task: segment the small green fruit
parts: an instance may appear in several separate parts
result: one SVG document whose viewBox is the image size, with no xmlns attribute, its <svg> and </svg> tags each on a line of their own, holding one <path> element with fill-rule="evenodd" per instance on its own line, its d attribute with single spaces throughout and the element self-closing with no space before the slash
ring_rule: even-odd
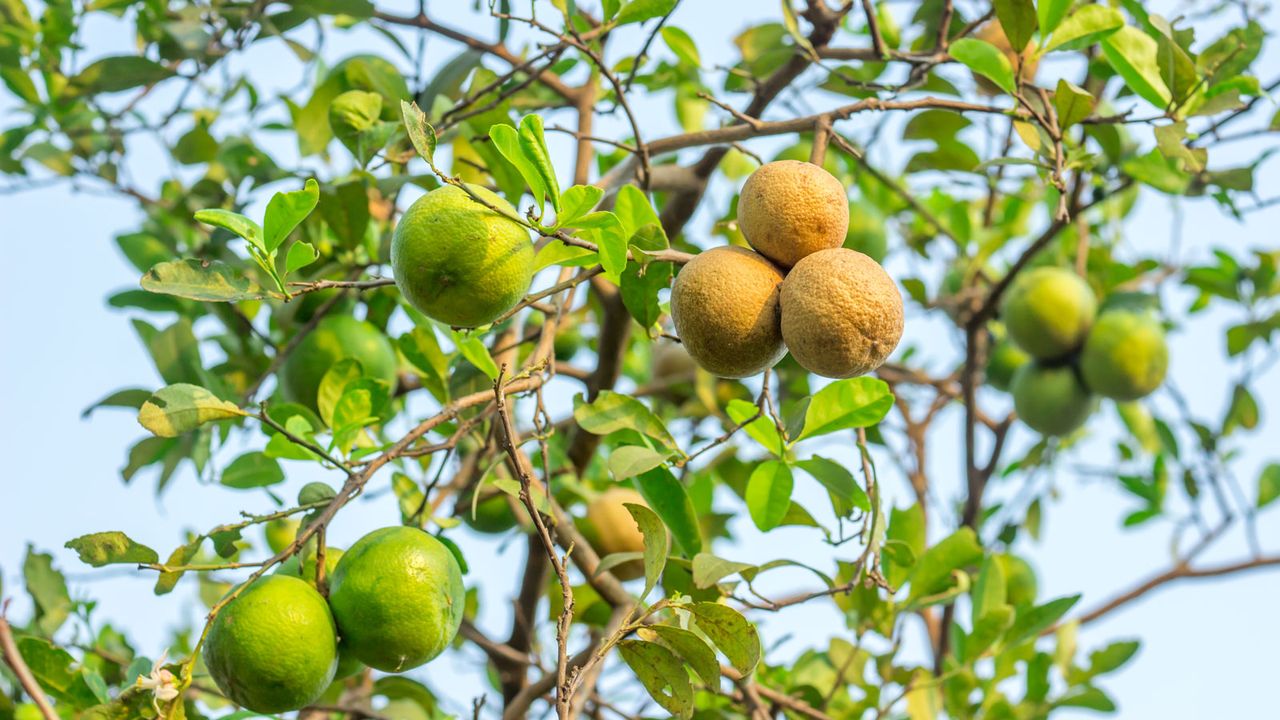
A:
<svg viewBox="0 0 1280 720">
<path fill-rule="evenodd" d="M 1011 337 L 1023 349 L 1038 359 L 1051 360 L 1061 358 L 1078 349 L 1084 342 L 1096 315 L 1097 303 L 1093 293 L 1083 279 L 1070 270 L 1054 267 L 1040 267 L 1021 273 L 1009 288 L 1002 306 L 1001 315 Z"/>
<path fill-rule="evenodd" d="M 1006 553 L 995 556 L 996 561 L 1000 564 L 1005 580 L 1007 602 L 1015 607 L 1033 604 L 1036 598 L 1038 587 L 1037 578 L 1034 571 L 1028 562 L 1018 556 Z"/>
<path fill-rule="evenodd" d="M 988 355 L 986 370 L 986 377 L 988 384 L 999 390 L 1008 391 L 1014 375 L 1019 368 L 1031 361 L 1031 357 L 1007 337 L 1007 333 L 1002 325 L 998 323 L 993 323 L 991 335 L 993 343 Z"/>
<path fill-rule="evenodd" d="M 1018 416 L 1031 428 L 1047 436 L 1060 436 L 1068 434 L 1082 426 L 1093 410 L 1095 403 L 1094 399 L 1078 379 L 1074 370 L 1066 365 L 1049 367 L 1033 362 L 1025 365 L 1015 373 L 1012 382 L 1012 394 Z"/>
<path fill-rule="evenodd" d="M 313 330 L 305 336 L 289 356 L 281 370 L 280 383 L 286 399 L 303 405 L 318 413 L 317 395 L 322 380 L 332 365 L 346 358 L 352 358 L 360 362 L 364 375 L 384 382 L 394 389 L 397 379 L 398 357 L 387 336 L 371 324 L 347 315 L 330 315 L 321 320 Z"/>
<path fill-rule="evenodd" d="M 1090 390 L 1106 397 L 1122 401 L 1132 401 L 1146 396 L 1160 386 L 1166 375 L 1168 364 L 1168 350 L 1163 329 L 1158 320 L 1150 315 L 1124 311 L 1111 311 L 1102 314 L 1090 332 L 1081 355 L 1081 368 L 1084 381 Z"/>
</svg>

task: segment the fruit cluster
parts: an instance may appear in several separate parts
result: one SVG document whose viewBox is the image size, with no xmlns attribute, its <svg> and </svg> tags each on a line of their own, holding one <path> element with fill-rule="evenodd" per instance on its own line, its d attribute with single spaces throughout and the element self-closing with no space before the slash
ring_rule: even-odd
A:
<svg viewBox="0 0 1280 720">
<path fill-rule="evenodd" d="M 274 574 L 253 581 L 221 609 L 209 629 L 202 655 L 213 679 L 225 696 L 253 712 L 274 713 L 299 709 L 315 702 L 335 678 L 352 675 L 364 665 L 388 672 L 401 672 L 417 667 L 436 657 L 452 642 L 460 627 L 464 608 L 464 589 L 458 561 L 443 543 L 418 528 L 390 527 L 370 532 L 345 551 L 328 548 L 325 566 L 330 571 L 327 600 L 316 588 L 318 563 L 314 554 L 301 560 L 293 557 Z"/>
<path fill-rule="evenodd" d="M 1162 325 L 1152 312 L 1118 305 L 1098 312 L 1098 303 L 1088 284 L 1071 270 L 1055 267 L 1039 267 L 1020 274 L 1010 286 L 1000 311 L 1008 336 L 993 347 L 989 377 L 998 386 L 1007 379 L 1018 415 L 1029 426 L 1045 435 L 1067 435 L 1083 425 L 1096 406 L 1095 394 L 1121 402 L 1137 400 L 1153 392 L 1162 384 L 1168 367 L 1168 350 Z"/>
<path fill-rule="evenodd" d="M 865 374 L 879 367 L 896 347 L 903 331 L 903 303 L 896 285 L 877 262 L 863 253 L 844 247 L 850 221 L 850 207 L 845 187 L 832 175 L 817 165 L 795 160 L 779 160 L 760 167 L 745 182 L 738 205 L 738 226 L 753 250 L 740 247 L 717 247 L 699 254 L 682 268 L 672 288 L 671 307 L 674 325 L 687 351 L 701 367 L 715 375 L 731 378 L 751 377 L 773 366 L 788 352 L 808 371 L 831 378 L 845 378 Z"/>
</svg>

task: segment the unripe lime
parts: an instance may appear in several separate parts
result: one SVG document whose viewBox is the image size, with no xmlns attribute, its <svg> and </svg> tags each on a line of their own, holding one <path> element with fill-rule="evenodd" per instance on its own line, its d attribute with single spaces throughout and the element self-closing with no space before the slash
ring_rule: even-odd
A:
<svg viewBox="0 0 1280 720">
<path fill-rule="evenodd" d="M 332 365 L 345 358 L 352 358 L 360 362 L 364 375 L 383 381 L 395 388 L 398 361 L 396 353 L 387 337 L 373 325 L 346 315 L 330 315 L 321 320 L 314 329 L 302 339 L 281 368 L 280 383 L 286 399 L 302 404 L 317 412 L 317 395 L 322 379 Z"/>
<path fill-rule="evenodd" d="M 1002 325 L 998 323 L 993 323 L 992 330 L 992 345 L 989 351 L 986 369 L 986 379 L 989 385 L 1003 391 L 1008 391 L 1014 375 L 1019 368 L 1031 361 L 1031 357 L 1007 337 L 1007 333 Z"/>
<path fill-rule="evenodd" d="M 470 492 L 463 497 L 456 511 L 467 526 L 478 532 L 489 534 L 499 534 L 507 532 L 517 525 L 518 519 L 513 503 L 515 499 L 501 491 L 481 492 L 480 498 L 475 501 L 473 514 L 473 500 Z"/>
<path fill-rule="evenodd" d="M 1095 401 L 1079 380 L 1071 367 L 1063 365 L 1050 367 L 1031 362 L 1024 365 L 1015 373 L 1012 382 L 1012 395 L 1018 416 L 1031 428 L 1047 436 L 1059 436 L 1068 434 L 1082 426 L 1094 409 Z"/>
<path fill-rule="evenodd" d="M 1166 374 L 1168 363 L 1168 350 L 1163 329 L 1157 319 L 1150 315 L 1118 310 L 1102 313 L 1090 332 L 1081 355 L 1081 368 L 1084 381 L 1090 390 L 1106 397 L 1122 401 L 1136 400 L 1147 395 L 1160 386 Z"/>
<path fill-rule="evenodd" d="M 419 666 L 436 657 L 452 642 L 460 627 L 464 608 L 464 588 L 458 561 L 443 543 L 419 529 L 406 527 L 388 527 L 367 534 L 351 546 L 339 561 L 330 580 L 329 601 L 344 641 L 355 657 L 371 667 L 388 672 L 400 672 Z"/>
<path fill-rule="evenodd" d="M 502 198 L 481 186 L 468 186 L 471 191 L 504 214 L 500 214 L 474 199 L 460 188 L 448 185 L 431 191 L 414 202 L 396 227 L 391 244 L 391 262 L 397 285 L 408 302 L 429 317 L 454 327 L 476 327 L 490 323 L 514 307 L 528 291 L 533 276 L 534 250 L 526 229 L 508 216 L 517 216 L 516 210 Z"/>
<path fill-rule="evenodd" d="M 1027 352 L 1040 360 L 1051 360 L 1063 357 L 1081 347 L 1093 323 L 1097 308 L 1097 303 L 1093 293 L 1083 279 L 1070 270 L 1056 267 L 1040 267 L 1020 273 L 1008 289 L 1001 310 L 1001 317 L 1014 341 Z"/>
<path fill-rule="evenodd" d="M 204 660 L 217 686 L 229 699 L 254 712 L 278 713 L 297 709 L 316 701 L 333 679 L 337 662 L 337 640 L 333 619 L 323 597 L 310 585 L 296 578 L 278 574 L 261 577 L 222 609 L 213 622 L 203 649 Z"/>
<path fill-rule="evenodd" d="M 267 522 L 264 526 L 264 533 L 266 542 L 272 553 L 278 553 L 294 541 L 300 526 L 300 521 L 293 518 L 281 518 Z"/>
</svg>

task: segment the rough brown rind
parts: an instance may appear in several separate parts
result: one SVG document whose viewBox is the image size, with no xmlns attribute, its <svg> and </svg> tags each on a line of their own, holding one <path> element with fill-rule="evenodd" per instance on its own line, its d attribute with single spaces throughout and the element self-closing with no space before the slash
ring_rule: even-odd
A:
<svg viewBox="0 0 1280 720">
<path fill-rule="evenodd" d="M 738 207 L 738 220 L 740 229 L 750 245 L 757 251 L 785 268 L 791 267 L 806 256 L 821 250 L 839 247 L 844 243 L 849 223 L 849 203 L 845 187 L 835 177 L 819 166 L 795 160 L 782 160 L 763 165 L 748 178 L 741 191 Z"/>
<path fill-rule="evenodd" d="M 760 373 L 776 364 L 786 352 L 779 324 L 779 288 L 784 276 L 767 259 L 745 248 L 726 246 L 701 252 L 679 272 L 672 289 L 671 306 L 674 324 L 686 350 L 702 368 L 720 377 L 743 378 Z"/>
<path fill-rule="evenodd" d="M 800 261 L 788 274 L 781 288 L 782 335 L 791 354 L 802 367 L 816 374 L 833 378 L 847 378 L 865 374 L 879 367 L 895 349 L 902 335 L 904 323 L 903 303 L 897 286 L 879 264 L 862 253 L 843 248 L 836 248 L 815 253 Z"/>
</svg>

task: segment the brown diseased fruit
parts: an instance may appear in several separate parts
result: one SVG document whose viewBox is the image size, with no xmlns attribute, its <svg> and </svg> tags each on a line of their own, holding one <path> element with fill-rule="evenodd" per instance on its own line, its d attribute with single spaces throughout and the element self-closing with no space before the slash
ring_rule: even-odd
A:
<svg viewBox="0 0 1280 720">
<path fill-rule="evenodd" d="M 788 274 L 781 289 L 782 333 L 786 345 L 797 362 L 812 373 L 833 378 L 846 378 L 865 374 L 879 367 L 896 347 L 903 333 L 904 309 L 898 288 L 881 266 L 864 254 L 843 247 L 814 253 L 802 260 Z"/>
<path fill-rule="evenodd" d="M 673 285 L 671 296 L 671 308 L 674 324 L 686 350 L 701 367 L 720 377 L 741 378 L 760 373 L 776 364 L 786 352 L 779 325 L 779 289 L 784 276 L 764 257 L 742 247 L 717 247 L 698 254 L 680 270 Z"/>
<path fill-rule="evenodd" d="M 748 242 L 754 249 L 785 268 L 791 267 L 806 256 L 821 250 L 839 247 L 844 243 L 849 223 L 849 203 L 845 187 L 831 174 L 819 166 L 795 160 L 782 160 L 763 165 L 748 178 L 742 189 L 738 206 L 739 227 Z"/>
</svg>

